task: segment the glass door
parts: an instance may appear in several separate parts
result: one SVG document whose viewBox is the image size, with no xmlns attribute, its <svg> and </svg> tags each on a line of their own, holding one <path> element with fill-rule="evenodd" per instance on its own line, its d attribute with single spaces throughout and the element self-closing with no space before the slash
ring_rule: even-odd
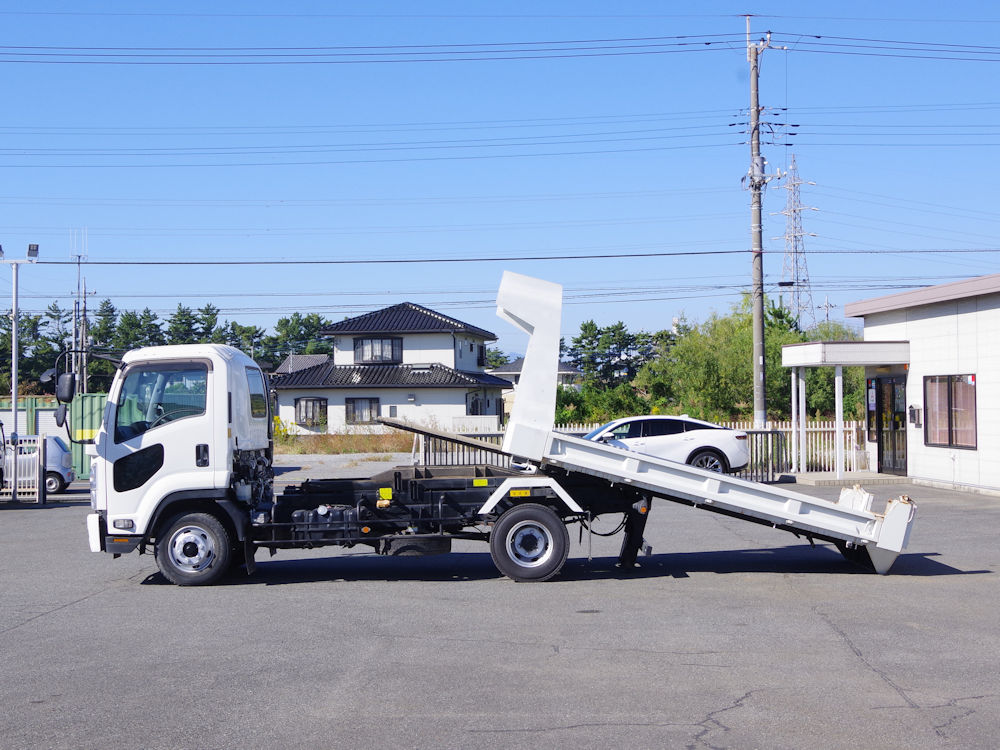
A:
<svg viewBox="0 0 1000 750">
<path fill-rule="evenodd" d="M 907 472 L 906 449 L 906 413 L 905 376 L 877 378 L 877 438 L 878 472 L 905 476 Z"/>
</svg>

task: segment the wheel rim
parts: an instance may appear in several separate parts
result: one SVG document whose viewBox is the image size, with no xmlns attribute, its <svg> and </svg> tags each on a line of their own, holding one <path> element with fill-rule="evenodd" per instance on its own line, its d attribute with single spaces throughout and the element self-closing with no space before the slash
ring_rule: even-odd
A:
<svg viewBox="0 0 1000 750">
<path fill-rule="evenodd" d="M 60 488 L 60 484 L 59 480 L 52 477 L 45 479 L 45 488 L 48 493 L 56 493 Z"/>
<path fill-rule="evenodd" d="M 694 466 L 711 471 L 718 472 L 722 472 L 722 465 L 721 461 L 717 456 L 710 454 L 704 454 L 696 458 L 696 459 L 693 463 Z"/>
<path fill-rule="evenodd" d="M 554 550 L 554 540 L 548 529 L 535 521 L 522 521 L 511 528 L 508 532 L 506 538 L 506 549 L 511 560 L 524 567 L 534 568 L 543 565 L 552 557 Z"/>
<path fill-rule="evenodd" d="M 205 529 L 195 526 L 183 526 L 172 535 L 168 546 L 171 562 L 180 570 L 193 573 L 202 571 L 212 564 L 216 556 L 213 538 Z"/>
</svg>

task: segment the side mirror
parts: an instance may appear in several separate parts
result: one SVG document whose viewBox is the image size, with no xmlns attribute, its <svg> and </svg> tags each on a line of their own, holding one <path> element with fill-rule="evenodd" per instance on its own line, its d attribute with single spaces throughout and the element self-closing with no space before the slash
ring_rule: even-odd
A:
<svg viewBox="0 0 1000 750">
<path fill-rule="evenodd" d="M 56 398 L 60 403 L 65 404 L 72 402 L 76 389 L 76 375 L 71 372 L 67 372 L 60 375 L 57 382 L 56 391 Z"/>
<path fill-rule="evenodd" d="M 55 413 L 55 421 L 57 426 L 61 428 L 66 424 L 67 414 L 67 405 L 63 403 L 58 406 Z"/>
</svg>

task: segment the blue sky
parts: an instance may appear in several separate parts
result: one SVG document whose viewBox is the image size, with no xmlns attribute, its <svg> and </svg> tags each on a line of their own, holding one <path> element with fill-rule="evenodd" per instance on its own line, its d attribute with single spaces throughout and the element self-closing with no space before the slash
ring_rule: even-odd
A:
<svg viewBox="0 0 1000 750">
<path fill-rule="evenodd" d="M 750 196 L 740 183 L 750 164 L 746 128 L 749 91 L 744 17 L 752 12 L 752 39 L 772 30 L 772 48 L 763 53 L 760 85 L 769 172 L 785 170 L 794 153 L 803 184 L 805 246 L 815 318 L 841 319 L 844 302 L 997 271 L 1000 248 L 995 175 L 1000 143 L 1000 7 L 980 2 L 803 3 L 519 2 L 109 2 L 0 3 L 4 103 L 0 240 L 9 258 L 21 257 L 28 242 L 41 245 L 41 263 L 20 273 L 21 309 L 40 312 L 53 300 L 70 309 L 77 289 L 76 254 L 94 306 L 107 297 L 120 309 L 152 308 L 164 320 L 178 305 L 216 304 L 225 319 L 268 327 L 292 311 L 317 312 L 335 321 L 408 299 L 496 332 L 505 351 L 521 352 L 524 341 L 495 316 L 492 301 L 503 269 L 561 282 L 566 290 L 563 330 L 569 340 L 587 318 L 650 331 L 728 311 L 750 285 Z M 771 181 L 764 198 L 765 287 L 774 296 L 783 273 L 786 190 Z M 0 296 L 10 297 L 10 273 L 0 273 Z"/>
</svg>

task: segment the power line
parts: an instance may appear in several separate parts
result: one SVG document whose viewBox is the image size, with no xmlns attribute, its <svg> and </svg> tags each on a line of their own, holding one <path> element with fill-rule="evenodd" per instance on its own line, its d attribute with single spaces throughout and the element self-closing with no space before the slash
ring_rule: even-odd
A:
<svg viewBox="0 0 1000 750">
<path fill-rule="evenodd" d="M 275 258 L 267 260 L 205 260 L 201 259 L 179 260 L 86 260 L 84 265 L 143 266 L 257 266 L 294 265 L 303 266 L 456 263 L 508 262 L 517 261 L 551 261 L 705 256 L 729 255 L 747 253 L 747 249 L 731 250 L 653 251 L 649 252 L 547 255 L 453 257 L 333 259 L 301 259 Z M 881 249 L 869 248 L 858 250 L 839 249 L 811 250 L 810 254 L 846 255 L 949 254 L 979 254 L 1000 253 L 1000 247 L 992 248 Z M 76 265 L 76 261 L 47 260 L 38 262 L 38 266 L 57 265 Z"/>
</svg>

